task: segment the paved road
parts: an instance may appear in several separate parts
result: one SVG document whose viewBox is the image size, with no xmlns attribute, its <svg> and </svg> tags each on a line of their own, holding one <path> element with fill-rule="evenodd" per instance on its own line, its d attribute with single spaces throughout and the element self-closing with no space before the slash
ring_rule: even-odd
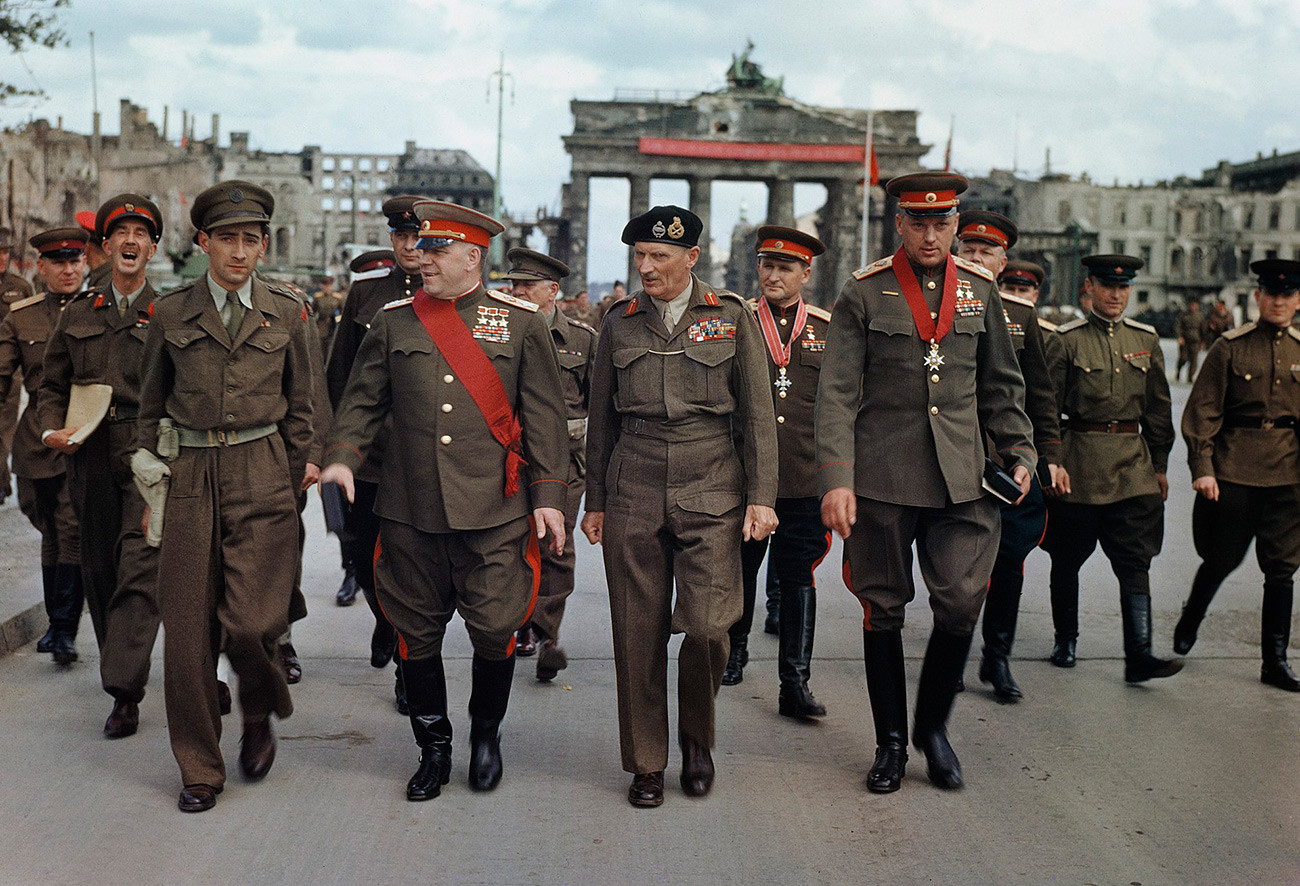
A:
<svg viewBox="0 0 1300 886">
<path fill-rule="evenodd" d="M 973 662 L 950 727 L 969 782 L 962 792 L 942 793 L 926 782 L 923 758 L 914 757 L 900 793 L 877 797 L 863 788 L 874 745 L 861 659 L 860 610 L 838 580 L 838 547 L 824 564 L 813 687 L 831 711 L 819 725 L 795 724 L 776 715 L 775 640 L 756 632 L 745 682 L 720 693 L 716 791 L 707 800 L 688 799 L 676 785 L 677 755 L 670 762 L 667 802 L 659 810 L 634 810 L 623 800 L 628 778 L 619 769 L 611 640 L 599 552 L 579 542 L 580 581 L 565 628 L 571 666 L 554 685 L 536 684 L 531 661 L 522 660 L 504 733 L 505 778 L 495 794 L 475 795 L 465 785 L 469 646 L 458 623 L 448 636 L 449 688 L 458 736 L 453 780 L 440 799 L 420 805 L 405 802 L 403 789 L 417 759 L 407 723 L 391 707 L 391 673 L 372 670 L 366 661 L 369 615 L 363 605 L 335 608 L 336 548 L 312 503 L 305 583 L 312 613 L 295 631 L 307 674 L 295 691 L 296 714 L 278 725 L 279 757 L 265 783 L 250 785 L 234 774 L 214 811 L 190 817 L 174 809 L 179 777 L 169 751 L 158 681 L 143 704 L 140 734 L 112 743 L 99 733 L 110 704 L 99 686 L 88 620 L 81 635 L 82 663 L 61 672 L 29 645 L 0 661 L 0 883 L 303 883 L 414 880 L 463 883 L 986 883 L 1151 884 L 1300 882 L 1300 753 L 1300 698 L 1258 684 L 1258 570 L 1249 563 L 1225 585 L 1183 674 L 1139 688 L 1123 684 L 1117 593 L 1103 559 L 1085 568 L 1079 667 L 1065 672 L 1044 662 L 1051 644 L 1046 555 L 1031 556 L 1014 670 L 1028 698 L 1018 706 L 1001 706 L 977 683 Z M 1196 564 L 1190 541 L 1190 486 L 1181 442 L 1174 453 L 1166 551 L 1156 563 L 1153 584 L 1158 646 L 1167 652 L 1174 619 Z M 0 510 L 0 571 L 8 585 L 37 591 L 34 541 L 10 503 Z M 923 593 L 910 609 L 905 636 L 912 696 L 930 620 Z M 227 717 L 224 749 L 232 771 L 237 773 L 238 720 Z"/>
</svg>

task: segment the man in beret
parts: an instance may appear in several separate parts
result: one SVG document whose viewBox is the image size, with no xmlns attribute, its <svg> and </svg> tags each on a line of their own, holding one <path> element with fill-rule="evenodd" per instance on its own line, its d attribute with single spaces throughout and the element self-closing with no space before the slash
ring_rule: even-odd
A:
<svg viewBox="0 0 1300 886">
<path fill-rule="evenodd" d="M 621 240 L 633 249 L 642 289 L 629 300 L 614 303 L 604 320 L 592 380 L 587 452 L 588 486 L 582 529 L 593 544 L 602 544 L 611 607 L 623 769 L 634 775 L 627 798 L 635 806 L 659 806 L 663 801 L 663 774 L 668 757 L 667 645 L 672 633 L 684 633 L 678 664 L 678 729 L 683 758 L 681 784 L 688 796 L 705 796 L 713 785 L 714 703 L 729 652 L 727 631 L 742 613 L 740 541 L 765 538 L 776 528 L 775 423 L 760 335 L 752 313 L 739 296 L 711 287 L 691 272 L 700 255 L 701 220 L 685 208 L 659 205 L 627 222 Z"/>
<path fill-rule="evenodd" d="M 246 777 L 257 781 L 269 771 L 276 752 L 269 716 L 289 717 L 293 707 L 278 651 L 296 578 L 299 531 L 297 503 L 313 438 L 311 330 L 304 305 L 290 292 L 267 283 L 253 273 L 266 251 L 274 202 L 272 194 L 250 182 L 234 180 L 219 183 L 196 196 L 189 214 L 209 263 L 209 272 L 190 285 L 155 299 L 143 356 L 135 471 L 140 477 L 163 466 L 170 474 L 158 567 L 160 610 L 165 631 L 164 678 L 170 742 L 184 782 L 177 804 L 183 812 L 211 809 L 226 780 L 220 747 L 221 719 L 216 666 L 220 638 L 237 678 L 243 722 L 240 763 Z"/>
<path fill-rule="evenodd" d="M 129 460 L 135 447 L 140 386 L 140 362 L 156 293 L 144 275 L 162 232 L 163 219 L 157 204 L 142 195 L 127 193 L 108 199 L 97 212 L 96 227 L 113 272 L 106 289 L 92 289 L 65 310 L 47 346 L 38 413 L 44 445 L 67 455 L 70 495 L 80 526 L 81 569 L 100 654 L 101 684 L 115 702 L 103 730 L 110 739 L 135 734 L 159 623 L 157 592 L 157 549 L 148 545 L 141 524 L 146 504 L 135 484 Z M 108 415 L 83 442 L 70 441 L 79 428 L 64 425 L 74 385 L 107 384 L 112 388 Z"/>
<path fill-rule="evenodd" d="M 867 789 L 884 794 L 899 789 L 907 758 L 907 712 L 901 629 L 906 605 L 913 597 L 912 548 L 914 542 L 935 617 L 917 692 L 913 742 L 927 758 L 930 781 L 946 790 L 963 786 L 961 768 L 945 731 L 998 548 L 998 501 L 984 494 L 985 433 L 1019 491 L 1003 491 L 1013 502 L 1027 493 L 1037 459 L 1024 409 L 1024 386 L 992 272 L 950 254 L 957 227 L 958 196 L 968 185 L 963 177 L 945 173 L 920 173 L 891 179 L 886 191 L 898 201 L 895 225 L 903 246 L 895 253 L 853 273 L 832 312 L 815 413 L 822 521 L 844 538 L 845 580 L 864 609 L 864 659 L 878 746 Z"/>
<path fill-rule="evenodd" d="M 63 454 L 41 444 L 41 427 L 37 409 L 30 405 L 22 413 L 13 443 L 13 470 L 18 479 L 18 504 L 24 513 L 41 534 L 42 583 L 50 630 L 38 643 L 38 651 L 50 652 L 59 665 L 77 661 L 75 640 L 84 601 L 78 526 L 67 485 L 67 461 Z M 7 398 L 14 384 L 20 381 L 33 405 L 37 402 L 42 381 L 46 348 L 63 311 L 77 297 L 85 272 L 85 247 L 89 236 L 77 226 L 43 231 L 28 240 L 38 253 L 37 272 L 47 291 L 12 303 L 0 324 L 0 403 Z"/>
<path fill-rule="evenodd" d="M 575 555 L 573 534 L 586 484 L 585 438 L 589 402 L 591 368 L 596 354 L 597 334 L 593 328 L 564 314 L 557 306 L 561 280 L 570 274 L 566 263 L 548 255 L 516 246 L 506 253 L 512 269 L 502 278 L 511 281 L 513 295 L 533 303 L 549 325 L 561 372 L 569 443 L 568 490 L 564 509 L 565 525 L 565 546 L 560 554 L 543 550 L 541 583 L 538 600 L 531 619 L 518 633 L 516 655 L 538 654 L 536 676 L 539 681 L 550 682 L 567 664 L 567 657 L 557 641 L 566 603 L 574 588 Z"/>
<path fill-rule="evenodd" d="M 1205 362 L 1191 389 L 1182 419 L 1196 499 L 1193 512 L 1193 542 L 1202 560 L 1174 633 L 1174 651 L 1185 655 L 1194 645 L 1202 619 L 1222 581 L 1240 565 L 1252 540 L 1264 579 L 1261 621 L 1261 682 L 1290 692 L 1300 692 L 1300 681 L 1287 662 L 1293 603 L 1293 578 L 1300 561 L 1300 443 L 1296 440 L 1300 413 L 1300 332 L 1291 324 L 1300 306 L 1300 261 L 1267 258 L 1249 266 L 1259 279 L 1254 295 L 1259 311 L 1259 320 L 1224 332 L 1206 354 Z"/>
<path fill-rule="evenodd" d="M 827 712 L 808 687 L 815 630 L 816 600 L 814 570 L 830 549 L 830 532 L 821 524 L 819 499 L 809 493 L 816 488 L 813 414 L 830 313 L 803 300 L 800 292 L 811 276 L 813 258 L 825 252 L 825 245 L 815 237 L 793 228 L 765 224 L 757 229 L 755 246 L 761 297 L 752 304 L 764 342 L 770 395 L 775 409 L 778 450 L 776 462 L 760 466 L 766 472 L 777 471 L 778 485 L 775 509 L 780 526 L 772 536 L 768 574 L 776 576 L 781 591 L 778 636 L 779 714 L 794 718 L 821 717 Z M 731 649 L 722 684 L 740 684 L 748 658 L 747 643 L 755 608 L 758 570 L 769 548 L 768 538 L 742 542 L 743 616 L 729 630 Z"/>
<path fill-rule="evenodd" d="M 9 397 L 0 404 L 0 505 L 4 502 L 11 492 L 9 457 L 13 439 L 17 424 L 18 412 L 23 389 L 19 377 L 11 388 Z M 14 242 L 12 229 L 0 225 L 0 321 L 14 302 L 30 297 L 34 294 L 31 284 L 24 278 L 11 270 L 10 263 Z M 48 648 L 48 634 L 44 640 Z"/>
<path fill-rule="evenodd" d="M 508 705 L 515 662 L 515 634 L 534 608 L 540 577 L 539 541 L 546 540 L 557 556 L 565 546 L 564 513 L 568 487 L 564 403 L 552 337 L 535 304 L 482 287 L 482 273 L 490 239 L 504 230 L 497 220 L 454 203 L 418 201 L 421 287 L 413 296 L 391 302 L 373 316 L 338 408 L 323 480 L 337 482 L 351 500 L 355 497 L 354 471 L 366 464 L 386 422 L 392 423 L 373 509 L 381 522 L 375 574 L 378 598 L 400 637 L 398 649 L 413 733 L 422 752 L 419 768 L 407 785 L 408 801 L 433 800 L 449 780 L 452 742 L 442 650 L 447 623 L 459 611 L 473 646 L 469 781 L 472 790 L 493 791 L 503 775 L 499 733 Z"/>
<path fill-rule="evenodd" d="M 424 198 L 412 195 L 400 195 L 387 199 L 381 208 L 389 224 L 391 252 L 375 251 L 358 256 L 351 268 L 354 276 L 345 299 L 327 360 L 325 375 L 330 402 L 337 413 L 363 338 L 383 305 L 413 296 L 421 288 L 419 237 L 419 222 L 414 213 L 414 204 Z M 394 689 L 398 710 L 406 714 L 400 657 L 395 656 L 398 637 L 375 597 L 374 560 L 380 521 L 373 510 L 389 433 L 389 423 L 385 423 L 373 440 L 365 462 L 355 470 L 355 499 L 346 505 L 344 538 L 354 572 L 354 586 L 359 586 L 374 618 L 370 649 L 372 667 L 381 669 L 396 661 Z M 346 576 L 335 598 L 340 605 L 350 605 L 355 595 Z"/>
<path fill-rule="evenodd" d="M 996 697 L 1003 702 L 1019 702 L 1023 694 L 1008 668 L 1023 583 L 1023 561 L 1042 539 L 1047 515 L 1040 474 L 1046 485 L 1068 489 L 1068 476 L 1059 465 L 1062 459 L 1058 409 L 1049 371 L 1046 348 L 1034 303 L 999 289 L 1008 331 L 1026 387 L 1023 407 L 1033 426 L 1035 448 L 1039 457 L 1038 469 L 1031 477 L 1030 491 L 1018 505 L 1002 502 L 1000 540 L 984 607 L 982 629 L 984 644 L 979 674 L 981 681 L 991 684 Z M 1008 265 L 1007 252 L 1018 240 L 1018 227 L 1007 217 L 992 211 L 973 210 L 960 213 L 958 224 L 958 256 L 988 269 L 996 278 Z"/>
<path fill-rule="evenodd" d="M 1149 565 L 1162 546 L 1167 463 L 1174 440 L 1169 389 L 1156 329 L 1123 316 L 1141 260 L 1127 255 L 1093 255 L 1082 259 L 1087 271 L 1084 291 L 1093 298 L 1093 313 L 1059 327 L 1061 357 L 1053 365 L 1054 385 L 1064 417 L 1064 462 L 1071 479 L 1071 490 L 1050 497 L 1048 528 L 1042 545 L 1052 557 L 1050 580 L 1055 642 L 1050 661 L 1060 667 L 1075 667 L 1078 630 L 1079 570 L 1100 543 L 1119 582 L 1125 654 L 1125 680 L 1134 683 L 1171 676 L 1182 668 L 1181 660 L 1163 660 L 1152 655 Z"/>
</svg>

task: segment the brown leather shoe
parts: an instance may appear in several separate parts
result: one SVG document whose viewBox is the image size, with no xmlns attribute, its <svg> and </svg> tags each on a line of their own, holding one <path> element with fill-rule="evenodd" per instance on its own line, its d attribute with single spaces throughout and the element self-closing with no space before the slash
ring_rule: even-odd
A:
<svg viewBox="0 0 1300 886">
<path fill-rule="evenodd" d="M 664 773 L 660 771 L 633 775 L 633 779 L 628 791 L 628 800 L 632 805 L 640 807 L 659 807 L 664 801 L 663 785 Z"/>
<path fill-rule="evenodd" d="M 531 657 L 536 653 L 537 649 L 538 635 L 530 622 L 520 629 L 517 633 L 516 640 L 515 655 L 519 657 Z"/>
<path fill-rule="evenodd" d="M 537 680 L 543 682 L 549 682 L 555 678 L 559 672 L 567 667 L 567 656 L 562 648 L 558 646 L 554 640 L 546 639 L 539 644 L 538 651 L 536 673 Z"/>
<path fill-rule="evenodd" d="M 289 643 L 280 645 L 280 653 L 287 681 L 289 685 L 297 684 L 302 679 L 302 668 L 293 645 Z"/>
<path fill-rule="evenodd" d="M 218 681 L 218 697 L 220 714 L 224 716 L 230 714 L 232 709 L 232 695 L 228 684 L 224 681 Z"/>
<path fill-rule="evenodd" d="M 275 759 L 276 743 L 269 719 L 258 722 L 245 724 L 241 741 L 240 763 L 242 770 L 247 778 L 254 780 L 262 779 L 270 769 Z"/>
<path fill-rule="evenodd" d="M 216 805 L 216 796 L 222 790 L 205 784 L 186 786 L 180 793 L 178 800 L 178 807 L 181 811 L 190 813 L 206 811 Z"/>
<path fill-rule="evenodd" d="M 681 787 L 688 796 L 699 797 L 706 796 L 712 788 L 715 772 L 710 750 L 690 737 L 681 736 L 681 745 L 683 756 L 683 766 L 681 776 Z"/>
<path fill-rule="evenodd" d="M 115 703 L 111 712 L 105 723 L 103 730 L 107 738 L 114 739 L 130 736 L 137 732 L 139 719 L 139 709 L 136 703 L 123 701 L 119 699 Z"/>
</svg>

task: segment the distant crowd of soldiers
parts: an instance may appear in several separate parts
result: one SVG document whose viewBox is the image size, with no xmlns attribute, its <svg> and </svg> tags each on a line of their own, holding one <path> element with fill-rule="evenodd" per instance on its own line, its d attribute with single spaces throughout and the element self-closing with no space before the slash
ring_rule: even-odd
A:
<svg viewBox="0 0 1300 886">
<path fill-rule="evenodd" d="M 1055 327 L 1036 311 L 1044 268 L 1008 257 L 1019 232 L 1005 215 L 957 208 L 967 180 L 949 173 L 919 173 L 890 180 L 900 250 L 853 273 L 830 313 L 801 296 L 824 244 L 805 230 L 764 224 L 753 243 L 761 292 L 749 302 L 694 275 L 704 223 L 682 206 L 657 206 L 627 222 L 620 239 L 632 250 L 641 288 L 612 296 L 587 323 L 562 311 L 563 261 L 523 247 L 508 251 L 510 293 L 483 285 L 487 247 L 505 229 L 496 219 L 451 203 L 400 195 L 383 203 L 393 247 L 356 257 L 346 298 L 327 285 L 313 296 L 260 276 L 275 199 L 252 182 L 224 181 L 194 199 L 189 218 L 209 269 L 198 281 L 159 295 L 145 277 L 165 222 L 152 199 L 128 192 L 107 200 L 87 226 L 55 228 L 32 237 L 43 295 L 6 270 L 0 326 L 0 402 L 13 409 L 19 379 L 31 398 L 12 435 L 20 507 L 39 531 L 48 631 L 37 647 L 63 666 L 77 660 L 76 628 L 88 603 L 111 709 L 103 731 L 112 739 L 136 733 L 159 624 L 164 625 L 164 708 L 186 813 L 211 809 L 226 783 L 221 720 L 237 703 L 242 716 L 240 768 L 250 781 L 264 777 L 277 753 L 272 719 L 293 713 L 290 685 L 302 677 L 289 626 L 307 613 L 301 588 L 306 492 L 316 482 L 343 553 L 342 607 L 362 594 L 372 610 L 371 665 L 396 664 L 395 697 L 421 752 L 406 798 L 432 800 L 450 780 L 453 732 L 441 646 L 453 614 L 461 615 L 474 650 L 469 701 L 469 786 L 492 791 L 504 775 L 500 739 L 518 657 L 536 656 L 536 679 L 548 683 L 569 665 L 559 634 L 575 574 L 574 530 L 602 548 L 613 632 L 621 754 L 633 806 L 660 806 L 670 746 L 667 641 L 680 632 L 677 734 L 684 794 L 706 796 L 714 784 L 715 694 L 744 680 L 761 563 L 768 559 L 768 630 L 778 635 L 778 714 L 800 721 L 828 714 L 810 688 L 816 617 L 815 570 L 841 535 L 844 582 L 863 607 L 863 656 L 877 745 L 866 788 L 882 794 L 900 789 L 912 743 L 936 786 L 954 790 L 965 780 L 946 730 L 982 611 L 980 677 L 1004 703 L 1024 698 L 1009 669 L 1026 558 L 1039 544 L 1050 554 L 1055 666 L 1077 666 L 1079 571 L 1099 544 L 1118 578 L 1127 682 L 1174 676 L 1184 663 L 1154 654 L 1149 569 L 1162 544 L 1174 420 L 1157 330 L 1124 316 L 1140 259 L 1120 254 L 1085 257 L 1087 314 Z M 1177 653 L 1190 652 L 1214 593 L 1254 541 L 1264 578 L 1261 681 L 1295 693 L 1300 683 L 1287 661 L 1294 573 L 1300 561 L 1300 334 L 1290 325 L 1300 305 L 1300 262 L 1257 261 L 1259 321 L 1238 327 L 1190 309 L 1179 322 L 1180 362 L 1195 379 L 1182 420 L 1196 496 L 1192 535 L 1202 562 L 1173 636 Z M 923 659 L 910 728 L 901 632 L 917 560 L 935 619 Z M 86 284 L 86 250 L 102 248 L 108 270 Z M 237 680 L 235 697 L 217 672 L 224 653 Z M 7 270 L 11 234 L 0 230 L 0 259 Z M 1213 334 L 1199 374 L 1195 357 Z"/>
</svg>

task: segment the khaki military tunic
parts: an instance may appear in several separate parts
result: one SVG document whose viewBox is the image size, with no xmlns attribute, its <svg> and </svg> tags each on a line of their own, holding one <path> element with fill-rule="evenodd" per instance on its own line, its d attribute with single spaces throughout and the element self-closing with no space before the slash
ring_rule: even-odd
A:
<svg viewBox="0 0 1300 886">
<path fill-rule="evenodd" d="M 91 290 L 66 308 L 47 346 L 37 417 L 42 430 L 63 429 L 72 385 L 108 384 L 113 390 L 109 415 L 68 460 L 70 496 L 80 525 L 82 577 L 101 655 L 101 677 L 105 690 L 123 701 L 138 702 L 143 697 L 160 619 L 157 598 L 157 550 L 146 543 L 141 524 L 145 506 L 133 478 L 129 457 L 135 448 L 140 384 L 140 360 L 149 328 L 155 291 L 148 282 L 121 314 L 113 290 Z"/>
<path fill-rule="evenodd" d="M 779 308 L 773 311 L 783 345 L 794 339 L 789 362 L 783 373 L 764 347 L 777 425 L 778 459 L 778 499 L 816 496 L 818 491 L 813 423 L 819 375 L 825 350 L 830 313 L 816 306 L 808 305 L 806 321 L 802 329 L 792 329 L 797 308 L 793 306 L 783 312 Z M 753 307 L 757 319 L 757 301 Z"/>
<path fill-rule="evenodd" d="M 0 402 L 0 502 L 10 493 L 10 475 L 9 456 L 16 427 L 22 392 L 20 369 L 16 378 L 19 383 L 13 385 L 7 398 Z M 31 284 L 24 278 L 10 271 L 5 271 L 0 277 L 0 320 L 6 315 L 14 302 L 30 297 L 34 294 Z"/>
<path fill-rule="evenodd" d="M 665 328 L 657 303 L 643 292 L 613 305 L 604 320 L 592 380 L 587 449 L 588 465 L 587 511 L 604 513 L 603 548 L 613 627 L 623 768 L 636 774 L 664 770 L 667 757 L 667 644 L 671 633 L 684 633 L 679 659 L 679 732 L 710 748 L 714 742 L 714 700 L 729 653 L 728 629 L 741 613 L 740 533 L 746 504 L 774 506 L 778 486 L 770 467 L 777 459 L 775 425 L 761 335 L 750 309 L 735 295 L 718 291 L 693 276 L 688 304 L 674 329 Z M 734 424 L 742 441 L 739 452 L 731 439 Z"/>
<path fill-rule="evenodd" d="M 540 562 L 529 518 L 538 506 L 564 510 L 567 492 L 567 433 L 556 353 L 549 330 L 533 304 L 481 288 L 455 299 L 455 311 L 495 368 L 523 432 L 519 491 L 510 497 L 505 492 L 507 458 L 469 392 L 438 349 L 407 298 L 392 303 L 373 317 L 337 412 L 326 460 L 356 470 L 365 464 L 386 420 L 391 420 L 390 446 L 384 454 L 374 512 L 382 519 L 376 581 L 380 603 L 401 638 L 398 655 L 407 660 L 439 656 L 447 622 L 460 611 L 477 654 L 496 662 L 513 653 L 514 632 L 529 619 L 538 589 Z"/>
<path fill-rule="evenodd" d="M 1033 427 L 1035 449 L 1042 464 L 1059 464 L 1062 454 L 1062 445 L 1059 418 L 1059 410 L 1051 376 L 1045 332 L 1033 302 L 1000 292 L 1008 329 L 1025 384 L 1025 411 Z"/>
<path fill-rule="evenodd" d="M 283 718 L 293 711 L 283 670 L 276 658 L 295 580 L 299 534 L 296 504 L 312 440 L 312 359 L 308 336 L 313 335 L 304 307 L 291 293 L 252 278 L 251 301 L 233 341 L 221 321 L 205 276 L 193 284 L 156 299 L 143 357 L 138 445 L 157 453 L 160 420 L 166 418 L 219 444 L 211 447 L 182 442 L 179 455 L 172 462 L 159 565 L 159 598 L 165 633 L 165 687 L 170 740 L 185 784 L 223 785 L 226 776 L 219 745 L 221 725 L 216 681 L 217 625 L 224 629 L 226 653 L 238 677 L 239 701 L 246 722 L 258 722 L 273 712 Z M 271 434 L 240 442 L 240 433 L 251 436 L 273 426 Z"/>
<path fill-rule="evenodd" d="M 586 423 L 590 391 L 590 378 L 597 348 L 598 333 L 583 322 L 570 318 L 556 307 L 550 326 L 559 364 L 565 405 L 569 445 L 568 486 L 564 510 L 566 531 L 565 550 L 558 556 L 548 548 L 542 550 L 542 575 L 538 600 L 531 622 L 546 637 L 557 641 L 567 599 L 573 591 L 576 559 L 574 533 L 586 485 Z"/>
<path fill-rule="evenodd" d="M 1168 454 L 1174 442 L 1170 395 L 1158 336 L 1154 328 L 1127 318 L 1111 322 L 1095 314 L 1059 327 L 1061 354 L 1055 368 L 1055 386 L 1066 421 L 1064 463 L 1070 475 L 1072 492 L 1058 500 L 1082 504 L 1105 504 L 1131 497 L 1160 493 L 1154 474 L 1167 472 Z"/>
</svg>

